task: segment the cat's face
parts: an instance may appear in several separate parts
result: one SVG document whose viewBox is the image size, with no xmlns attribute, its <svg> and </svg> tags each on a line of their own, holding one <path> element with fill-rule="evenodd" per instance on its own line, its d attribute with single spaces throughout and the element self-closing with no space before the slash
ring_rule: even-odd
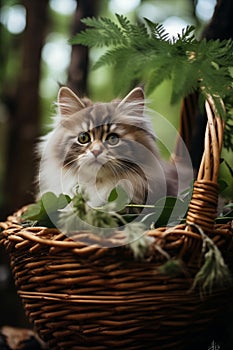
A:
<svg viewBox="0 0 233 350">
<path fill-rule="evenodd" d="M 102 176 L 109 174 L 110 172 L 116 176 L 133 169 L 137 168 L 137 163 L 140 163 L 140 158 L 142 155 L 143 149 L 142 144 L 146 144 L 145 139 L 150 137 L 144 129 L 124 122 L 124 117 L 118 109 L 116 103 L 111 104 L 100 104 L 91 106 L 73 116 L 73 118 L 63 122 L 63 126 L 69 136 L 66 143 L 66 153 L 64 156 L 64 167 L 72 168 L 84 172 L 99 170 Z"/>
<path fill-rule="evenodd" d="M 158 155 L 154 140 L 155 137 L 149 124 L 143 113 L 144 105 L 144 95 L 141 89 L 134 89 L 124 100 L 107 103 L 100 103 L 84 105 L 82 101 L 67 88 L 61 88 L 59 95 L 59 104 L 61 119 L 55 134 L 53 148 L 54 155 L 63 170 L 63 181 L 71 177 L 75 178 L 74 185 L 96 186 L 101 191 L 107 191 L 117 185 L 120 180 L 129 180 L 130 186 L 133 191 L 132 200 L 143 203 L 148 190 L 147 187 L 149 169 L 158 167 L 157 164 Z"/>
</svg>

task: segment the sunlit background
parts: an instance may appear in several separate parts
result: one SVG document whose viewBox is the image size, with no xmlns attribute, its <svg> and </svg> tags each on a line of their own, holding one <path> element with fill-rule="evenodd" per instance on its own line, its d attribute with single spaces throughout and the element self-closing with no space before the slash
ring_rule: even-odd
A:
<svg viewBox="0 0 233 350">
<path fill-rule="evenodd" d="M 42 98 L 50 99 L 54 97 L 58 88 L 58 83 L 64 83 L 66 80 L 66 70 L 69 64 L 71 47 L 68 43 L 69 35 L 69 20 L 72 16 L 76 7 L 76 0 L 50 0 L 49 5 L 52 11 L 65 19 L 67 26 L 60 31 L 58 28 L 47 36 L 45 44 L 43 48 L 42 55 L 43 62 L 45 66 L 43 70 L 43 76 L 41 81 L 40 92 Z M 136 14 L 140 18 L 146 17 L 155 22 L 162 23 L 171 37 L 175 36 L 179 33 L 188 25 L 195 24 L 190 2 L 186 0 L 152 1 L 130 0 L 132 1 L 118 0 L 112 0 L 105 2 L 108 6 L 103 6 L 103 14 L 111 16 L 115 13 L 121 13 L 133 18 Z M 13 5 L 4 5 L 1 11 L 0 21 L 9 32 L 13 35 L 18 35 L 24 31 L 26 23 L 26 13 L 25 9 L 22 5 L 17 4 Z M 196 16 L 200 25 L 209 21 L 212 16 L 216 2 L 216 0 L 198 0 L 196 7 Z M 94 85 L 92 90 L 99 89 L 107 84 L 110 79 L 102 71 L 95 72 L 93 78 Z M 100 51 L 92 48 L 91 59 L 95 60 Z M 92 75 L 89 80 L 91 81 Z"/>
<path fill-rule="evenodd" d="M 69 42 L 71 35 L 71 24 L 77 4 L 76 0 L 49 0 L 49 15 L 50 21 L 49 28 L 42 51 L 41 72 L 39 91 L 41 103 L 41 134 L 48 130 L 45 125 L 49 125 L 54 111 L 54 103 L 60 84 L 67 84 L 67 70 L 69 66 L 72 48 Z M 100 0 L 99 15 L 115 19 L 114 13 L 124 14 L 131 20 L 147 18 L 157 23 L 162 23 L 171 38 L 176 36 L 188 25 L 195 25 L 197 38 L 211 19 L 217 0 L 197 0 L 194 13 L 193 0 L 132 0 L 128 1 L 122 0 Z M 26 24 L 26 11 L 23 5 L 16 0 L 4 0 L 0 15 L 0 22 L 6 32 L 4 46 L 7 50 L 10 41 L 12 54 L 8 56 L 4 74 L 7 88 L 12 89 L 10 82 L 17 80 L 17 73 L 20 69 L 20 59 L 19 61 L 20 49 L 16 46 L 14 50 L 14 42 L 17 43 L 17 39 L 24 32 Z M 114 80 L 116 79 L 112 67 L 103 67 L 96 70 L 90 70 L 88 76 L 88 96 L 93 100 L 109 101 L 116 97 L 114 93 Z M 151 107 L 164 116 L 177 128 L 179 123 L 180 103 L 171 106 L 169 99 L 171 92 L 170 82 L 164 82 L 148 97 L 152 102 Z M 1 141 L 0 164 L 4 164 L 4 150 L 7 121 L 7 112 L 0 100 L 0 135 Z M 90 67 L 102 53 L 104 49 L 92 48 L 89 53 Z M 162 125 L 154 125 L 157 135 L 164 135 L 165 131 Z M 1 187 L 1 180 L 4 176 L 4 170 L 0 167 L 0 189 Z M 165 157 L 169 156 L 161 145 Z"/>
<path fill-rule="evenodd" d="M 69 43 L 71 36 L 71 25 L 77 4 L 76 0 L 49 0 L 49 27 L 42 50 L 41 71 L 39 90 L 41 114 L 41 134 L 47 131 L 46 125 L 49 125 L 54 111 L 54 103 L 60 84 L 66 84 L 72 47 Z M 115 18 L 114 13 L 126 15 L 132 21 L 147 18 L 154 22 L 163 24 L 170 37 L 175 37 L 188 25 L 195 25 L 197 37 L 211 18 L 216 4 L 216 0 L 197 0 L 194 12 L 193 0 L 132 0 L 128 1 L 122 0 L 100 0 L 99 16 Z M 4 31 L 4 38 L 5 42 L 1 44 L 7 52 L 7 62 L 4 67 L 4 83 L 9 92 L 14 86 L 14 81 L 17 82 L 18 73 L 20 69 L 20 40 L 26 25 L 26 11 L 22 3 L 16 0 L 4 0 L 0 13 L 0 22 Z M 114 82 L 117 78 L 112 67 L 103 67 L 97 70 L 89 70 L 88 79 L 88 95 L 93 100 L 109 101 L 116 97 L 114 91 Z M 170 82 L 164 82 L 148 97 L 152 102 L 151 107 L 163 115 L 177 128 L 179 123 L 180 103 L 171 106 L 169 99 L 171 92 Z M 0 164 L 4 164 L 4 147 L 8 116 L 3 104 L 0 100 L 0 135 L 1 141 Z M 103 52 L 104 48 L 92 48 L 89 52 L 90 67 Z M 165 133 L 163 126 L 154 124 L 157 135 L 161 135 Z M 1 180 L 4 176 L 4 170 L 0 168 L 0 189 L 1 187 Z M 169 156 L 162 147 L 165 157 Z"/>
</svg>

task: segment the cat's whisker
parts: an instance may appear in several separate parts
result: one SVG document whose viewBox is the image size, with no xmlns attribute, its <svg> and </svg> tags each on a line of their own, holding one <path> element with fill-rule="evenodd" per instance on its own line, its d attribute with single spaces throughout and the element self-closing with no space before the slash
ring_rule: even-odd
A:
<svg viewBox="0 0 233 350">
<path fill-rule="evenodd" d="M 51 132 L 44 137 L 38 151 L 41 157 L 40 172 L 38 176 L 39 189 L 40 195 L 51 190 L 59 196 L 61 190 L 72 197 L 74 188 L 83 187 L 89 197 L 92 206 L 102 206 L 103 202 L 108 200 L 108 196 L 114 186 L 121 182 L 132 194 L 132 201 L 136 204 L 145 204 L 149 188 L 153 202 L 161 197 L 164 184 L 164 170 L 166 166 L 164 162 L 160 160 L 159 153 L 155 141 L 156 140 L 151 123 L 148 117 L 143 90 L 139 88 L 134 89 L 121 101 L 117 100 L 107 103 L 93 103 L 86 98 L 81 99 L 68 88 L 62 86 L 58 95 L 58 113 Z M 171 183 L 169 195 L 175 195 L 176 186 L 173 173 L 166 169 L 166 176 L 170 176 L 166 181 Z M 153 157 L 157 159 L 157 163 L 153 162 Z M 158 168 L 152 164 L 159 164 Z"/>
<path fill-rule="evenodd" d="M 146 186 L 145 184 L 145 180 L 140 172 L 137 167 L 129 166 L 129 164 L 123 164 L 119 161 L 112 164 L 109 161 L 109 166 L 114 174 L 116 178 L 116 179 L 120 180 L 122 177 L 122 175 L 131 182 L 133 182 L 133 178 L 135 179 L 138 184 L 140 181 L 140 185 Z"/>
<path fill-rule="evenodd" d="M 64 179 L 70 175 L 70 174 L 77 173 L 78 171 L 78 167 L 79 166 L 75 167 L 70 166 L 75 163 L 79 164 L 77 162 L 77 157 L 71 160 L 67 163 L 63 165 L 62 170 L 63 170 L 62 174 L 63 172 L 63 177 Z"/>
<path fill-rule="evenodd" d="M 134 173 L 141 176 L 142 169 L 140 169 L 139 166 L 133 163 L 130 163 L 124 160 L 118 160 L 118 158 L 114 164 L 114 166 L 118 167 L 118 169 L 123 171 L 124 172 L 130 171 L 128 172 L 133 173 Z M 140 173 L 139 168 L 141 171 Z"/>
<path fill-rule="evenodd" d="M 67 163 L 63 163 L 62 169 L 66 169 L 67 168 L 74 163 L 77 162 L 77 157 L 75 157 L 75 158 L 71 160 Z"/>
<path fill-rule="evenodd" d="M 75 170 L 73 169 L 78 168 L 78 159 L 79 158 L 75 157 L 68 162 L 63 164 L 62 168 L 65 172 Z M 73 164 L 77 164 L 77 166 L 72 166 Z"/>
</svg>

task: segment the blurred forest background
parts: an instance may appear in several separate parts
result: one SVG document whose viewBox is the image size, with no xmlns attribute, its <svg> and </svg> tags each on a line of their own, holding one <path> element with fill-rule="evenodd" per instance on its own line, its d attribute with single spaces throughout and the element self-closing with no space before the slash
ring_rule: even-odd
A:
<svg viewBox="0 0 233 350">
<path fill-rule="evenodd" d="M 89 49 L 75 45 L 71 46 L 68 41 L 72 36 L 84 28 L 79 18 L 95 16 L 107 16 L 113 18 L 115 13 L 124 14 L 132 20 L 139 20 L 146 17 L 155 22 L 162 23 L 171 36 L 181 32 L 182 28 L 190 24 L 196 26 L 196 33 L 199 38 L 213 16 L 216 0 L 88 0 L 0 0 L 0 155 L 0 220 L 5 220 L 6 216 L 24 205 L 33 201 L 34 189 L 33 183 L 37 167 L 34 150 L 38 137 L 48 131 L 48 125 L 54 112 L 54 103 L 60 84 L 67 85 L 81 96 L 87 95 L 94 100 L 108 101 L 116 97 L 114 93 L 114 82 L 118 76 L 111 67 L 106 67 L 93 71 L 91 69 L 92 62 L 102 53 L 100 49 Z M 1 249 L 0 264 L 0 324 L 25 325 L 26 321 L 22 310 L 17 299 L 6 263 L 7 259 Z M 179 122 L 180 104 L 171 106 L 169 102 L 170 88 L 169 82 L 165 82 L 153 93 L 151 98 L 153 108 L 167 118 L 176 128 Z M 225 12 L 228 16 L 231 23 L 233 15 L 231 0 L 225 0 L 226 7 Z M 232 28 L 227 28 L 222 37 L 232 37 Z M 158 134 L 167 133 L 156 124 L 155 129 Z"/>
<path fill-rule="evenodd" d="M 88 0 L 84 1 L 68 0 L 42 0 L 38 1 L 22 0 L 1 0 L 0 35 L 1 48 L 0 53 L 1 64 L 0 69 L 1 84 L 0 95 L 0 216 L 2 220 L 8 215 L 22 206 L 33 201 L 34 187 L 33 182 L 37 168 L 33 150 L 38 137 L 49 129 L 47 127 L 55 110 L 53 105 L 59 88 L 59 84 L 64 84 L 69 86 L 80 95 L 87 95 L 94 100 L 108 101 L 115 97 L 114 92 L 114 82 L 117 78 L 112 68 L 106 67 L 91 72 L 91 64 L 100 54 L 101 50 L 94 48 L 88 51 L 86 47 L 71 46 L 68 41 L 73 35 L 85 27 L 80 23 L 80 18 L 92 16 L 107 16 L 113 18 L 115 12 L 127 15 L 132 20 L 140 19 L 146 17 L 156 22 L 163 23 L 170 36 L 175 35 L 189 24 L 196 25 L 198 36 L 213 14 L 216 0 L 155 0 L 147 1 L 133 0 L 129 1 L 119 0 Z M 169 81 L 154 92 L 153 96 L 149 96 L 153 103 L 153 108 L 169 119 L 177 127 L 179 120 L 179 105 L 169 106 Z M 159 125 L 155 125 L 156 132 L 160 134 Z"/>
</svg>

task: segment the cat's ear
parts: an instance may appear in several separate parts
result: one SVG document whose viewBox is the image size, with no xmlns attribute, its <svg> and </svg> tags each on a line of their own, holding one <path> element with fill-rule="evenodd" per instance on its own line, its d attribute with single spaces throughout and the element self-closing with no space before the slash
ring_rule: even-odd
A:
<svg viewBox="0 0 233 350">
<path fill-rule="evenodd" d="M 122 100 L 120 104 L 122 104 L 137 101 L 141 101 L 141 102 L 144 107 L 144 102 L 145 98 L 143 89 L 139 87 L 137 87 L 130 91 L 128 95 Z"/>
<path fill-rule="evenodd" d="M 84 108 L 86 107 L 83 103 L 73 91 L 67 87 L 61 87 L 58 94 L 58 104 L 61 116 L 65 117 L 70 116 Z"/>
<path fill-rule="evenodd" d="M 120 102 L 119 106 L 120 106 L 126 103 L 134 103 L 134 102 L 138 105 L 136 106 L 140 106 L 141 111 L 143 111 L 145 102 L 145 97 L 143 89 L 139 87 L 137 87 L 130 91 L 128 95 Z"/>
</svg>

